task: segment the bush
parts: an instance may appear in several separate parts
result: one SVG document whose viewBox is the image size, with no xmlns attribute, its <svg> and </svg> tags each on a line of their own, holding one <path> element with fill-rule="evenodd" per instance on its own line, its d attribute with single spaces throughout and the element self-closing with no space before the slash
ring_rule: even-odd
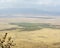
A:
<svg viewBox="0 0 60 48">
<path fill-rule="evenodd" d="M 9 33 L 5 33 L 4 38 L 3 36 L 1 40 L 0 38 L 0 48 L 11 48 L 11 47 L 16 45 L 14 44 L 12 38 L 10 37 L 7 38 L 7 35 Z M 7 42 L 6 40 L 7 39 Z"/>
</svg>

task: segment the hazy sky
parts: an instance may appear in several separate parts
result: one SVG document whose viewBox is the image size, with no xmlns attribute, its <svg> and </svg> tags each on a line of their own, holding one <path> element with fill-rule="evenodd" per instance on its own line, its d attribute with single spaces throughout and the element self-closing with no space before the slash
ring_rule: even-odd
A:
<svg viewBox="0 0 60 48">
<path fill-rule="evenodd" d="M 21 13 L 22 12 L 22 13 L 28 13 L 29 12 L 29 13 L 32 13 L 32 14 L 35 13 L 35 14 L 49 14 L 50 15 L 51 14 L 51 15 L 60 15 L 60 0 L 0 0 L 0 15 L 1 13 L 6 13 L 7 12 L 11 13 L 11 10 L 13 14 L 15 12 L 15 13 Z M 13 11 L 12 10 L 13 10 Z"/>
</svg>

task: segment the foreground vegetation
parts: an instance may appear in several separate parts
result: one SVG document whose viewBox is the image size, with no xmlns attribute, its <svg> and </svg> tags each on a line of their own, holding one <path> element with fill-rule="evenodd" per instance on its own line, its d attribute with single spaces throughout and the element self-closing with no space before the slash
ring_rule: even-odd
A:
<svg viewBox="0 0 60 48">
<path fill-rule="evenodd" d="M 11 47 L 15 45 L 13 42 L 12 38 L 10 37 L 7 38 L 7 35 L 9 33 L 5 33 L 5 34 L 0 40 L 0 48 L 13 48 Z M 7 42 L 6 40 L 7 39 Z"/>
</svg>

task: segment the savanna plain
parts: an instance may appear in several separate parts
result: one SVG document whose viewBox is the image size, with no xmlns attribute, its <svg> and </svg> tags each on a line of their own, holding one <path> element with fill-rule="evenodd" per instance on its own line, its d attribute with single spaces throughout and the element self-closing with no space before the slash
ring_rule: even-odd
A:
<svg viewBox="0 0 60 48">
<path fill-rule="evenodd" d="M 26 17 L 22 18 L 24 17 L 18 18 L 20 17 L 14 18 L 0 18 L 0 38 L 2 38 L 6 32 L 7 34 L 8 32 L 7 37 L 7 38 L 11 36 L 13 41 L 16 45 L 10 48 L 60 48 L 60 17 L 59 16 L 57 17 L 54 16 L 50 17 L 47 16 L 45 17 L 36 18 L 38 17 L 34 18 L 30 17 L 32 18 L 24 18 Z"/>
</svg>

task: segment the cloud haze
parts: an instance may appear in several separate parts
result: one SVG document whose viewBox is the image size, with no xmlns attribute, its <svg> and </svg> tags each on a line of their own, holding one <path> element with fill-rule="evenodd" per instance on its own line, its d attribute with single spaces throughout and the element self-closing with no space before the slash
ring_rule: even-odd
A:
<svg viewBox="0 0 60 48">
<path fill-rule="evenodd" d="M 37 11 L 37 13 L 41 13 L 42 12 L 42 14 L 47 13 L 47 14 L 60 14 L 60 0 L 0 0 L 0 11 L 2 9 L 2 10 L 5 10 L 5 9 L 10 9 L 10 8 L 13 8 L 17 10 L 18 9 L 21 10 L 21 8 L 23 8 L 23 10 L 25 11 L 26 9 L 30 9 L 32 13 L 33 11 L 35 12 L 35 11 Z M 28 12 L 30 12 L 29 10 Z M 25 9 L 25 10 L 24 10 Z M 19 11 L 18 11 L 19 12 Z"/>
</svg>

